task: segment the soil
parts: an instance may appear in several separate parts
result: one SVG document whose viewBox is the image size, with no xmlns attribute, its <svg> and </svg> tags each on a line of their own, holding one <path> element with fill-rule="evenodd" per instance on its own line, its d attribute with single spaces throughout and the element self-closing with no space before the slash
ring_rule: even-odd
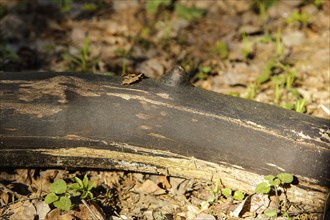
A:
<svg viewBox="0 0 330 220">
<path fill-rule="evenodd" d="M 91 72 L 96 74 L 115 75 L 143 74 L 147 77 L 158 79 L 174 65 L 179 64 L 190 74 L 192 82 L 196 87 L 280 106 L 314 116 L 330 119 L 330 0 L 238 0 L 162 1 L 158 6 L 149 2 L 141 0 L 54 1 L 50 0 L 0 0 L 0 71 L 62 71 Z M 216 186 L 216 180 L 204 181 L 196 179 L 187 180 L 181 178 L 120 171 L 29 169 L 2 169 L 0 175 L 0 219 L 176 219 L 228 219 L 266 217 L 263 213 L 246 207 L 243 202 L 220 194 L 219 189 L 231 186 Z M 50 184 L 59 178 L 71 183 L 74 176 L 82 178 L 87 173 L 89 180 L 95 182 L 96 187 L 92 189 L 95 200 L 79 200 L 70 211 L 61 211 L 53 206 L 45 204 L 43 199 L 49 191 Z M 283 199 L 281 209 L 294 219 L 319 219 L 323 213 L 306 213 L 296 204 L 283 205 Z M 270 207 L 274 202 L 274 195 L 257 198 L 262 201 L 261 206 Z"/>
</svg>

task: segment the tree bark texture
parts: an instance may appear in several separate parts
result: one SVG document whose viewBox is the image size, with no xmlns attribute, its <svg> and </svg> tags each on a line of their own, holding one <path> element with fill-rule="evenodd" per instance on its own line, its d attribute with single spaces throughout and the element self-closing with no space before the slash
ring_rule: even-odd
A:
<svg viewBox="0 0 330 220">
<path fill-rule="evenodd" d="M 287 191 L 288 199 L 293 202 L 303 204 L 306 210 L 322 212 L 330 182 L 330 149 L 329 120 L 317 118 L 261 103 L 202 90 L 189 85 L 184 76 L 166 76 L 160 81 L 144 79 L 132 84 L 122 85 L 121 78 L 90 74 L 66 73 L 32 73 L 0 73 L 0 167 L 49 167 L 119 169 L 193 178 L 220 178 L 223 184 L 247 192 L 253 192 L 256 184 L 263 180 L 262 175 L 276 174 L 282 172 L 293 173 L 297 178 L 295 182 Z"/>
</svg>

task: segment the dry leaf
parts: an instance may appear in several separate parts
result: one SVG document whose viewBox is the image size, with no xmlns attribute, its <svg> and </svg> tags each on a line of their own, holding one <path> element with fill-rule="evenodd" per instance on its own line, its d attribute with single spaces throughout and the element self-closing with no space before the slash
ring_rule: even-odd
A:
<svg viewBox="0 0 330 220">
<path fill-rule="evenodd" d="M 142 194 L 149 194 L 160 195 L 165 193 L 166 192 L 165 190 L 160 188 L 157 184 L 150 180 L 146 180 L 143 184 L 136 184 L 133 189 L 133 191 Z"/>
<path fill-rule="evenodd" d="M 123 81 L 120 83 L 123 85 L 129 85 L 137 82 L 144 78 L 144 74 L 142 73 L 138 74 L 131 74 L 125 75 Z"/>
<path fill-rule="evenodd" d="M 167 190 L 171 188 L 172 187 L 169 181 L 167 176 L 159 176 L 157 180 L 157 182 L 161 184 L 163 188 L 165 188 Z"/>
<path fill-rule="evenodd" d="M 270 200 L 267 194 L 255 194 L 251 196 L 250 212 L 256 212 L 258 214 L 262 213 L 266 210 L 270 203 Z"/>
<path fill-rule="evenodd" d="M 75 211 L 75 216 L 82 220 L 93 220 L 97 219 L 99 220 L 103 220 L 105 219 L 103 214 L 102 213 L 102 209 L 95 204 L 88 205 L 87 202 L 85 206 L 85 204 L 80 204 L 79 206 L 79 210 L 81 211 Z M 87 204 L 88 206 L 88 207 L 86 206 Z"/>
<path fill-rule="evenodd" d="M 56 209 L 53 210 L 47 214 L 44 220 L 75 220 L 75 217 L 72 215 L 68 213 L 66 213 L 62 215 L 61 214 L 61 210 L 56 208 Z"/>
<path fill-rule="evenodd" d="M 242 201 L 241 201 L 239 205 L 238 205 L 234 211 L 230 211 L 230 216 L 233 217 L 239 217 L 239 215 L 243 209 L 246 202 L 249 197 L 247 197 Z"/>
<path fill-rule="evenodd" d="M 36 215 L 36 210 L 33 204 L 28 200 L 27 200 L 23 202 L 19 202 L 11 206 L 10 207 L 13 213 L 10 217 L 9 220 L 15 220 L 19 219 L 30 220 L 34 220 L 34 219 Z"/>
<path fill-rule="evenodd" d="M 36 209 L 36 214 L 38 215 L 38 219 L 45 219 L 45 218 L 47 214 L 50 210 L 48 203 L 47 205 L 44 201 L 40 201 L 34 204 L 34 205 Z"/>
</svg>

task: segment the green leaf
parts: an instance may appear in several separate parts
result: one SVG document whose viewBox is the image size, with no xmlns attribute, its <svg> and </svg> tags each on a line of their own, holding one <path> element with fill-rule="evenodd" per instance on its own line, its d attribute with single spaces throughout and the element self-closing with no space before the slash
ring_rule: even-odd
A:
<svg viewBox="0 0 330 220">
<path fill-rule="evenodd" d="M 92 200 L 94 198 L 93 194 L 89 191 L 87 193 L 87 197 L 91 198 Z"/>
<path fill-rule="evenodd" d="M 179 17 L 184 19 L 190 21 L 201 18 L 205 13 L 207 11 L 204 9 L 193 7 L 188 7 L 178 3 L 176 4 L 175 5 L 175 14 Z"/>
<path fill-rule="evenodd" d="M 82 190 L 84 187 L 83 181 L 79 178 L 77 177 L 75 177 L 76 184 L 77 182 Z"/>
<path fill-rule="evenodd" d="M 47 194 L 44 201 L 45 201 L 46 204 L 50 204 L 58 200 L 59 198 L 55 193 L 51 192 L 52 193 Z"/>
<path fill-rule="evenodd" d="M 232 190 L 229 188 L 225 188 L 221 189 L 222 196 L 223 195 L 226 197 L 228 197 L 232 195 Z"/>
<path fill-rule="evenodd" d="M 288 173 L 281 173 L 276 176 L 284 183 L 291 183 L 293 180 L 293 175 Z"/>
<path fill-rule="evenodd" d="M 221 41 L 217 41 L 215 45 L 215 49 L 217 54 L 219 55 L 221 59 L 223 59 L 227 58 L 229 53 L 228 51 L 228 47 L 226 43 Z"/>
<path fill-rule="evenodd" d="M 266 210 L 265 209 L 264 214 L 269 217 L 273 217 L 276 216 L 277 212 L 277 210 Z"/>
<path fill-rule="evenodd" d="M 271 181 L 276 177 L 272 175 L 266 175 L 268 176 L 264 176 L 264 179 L 268 181 Z"/>
<path fill-rule="evenodd" d="M 211 71 L 211 67 L 207 66 L 204 66 L 199 68 L 201 72 L 202 71 L 204 73 L 209 73 Z"/>
<path fill-rule="evenodd" d="M 65 181 L 63 179 L 59 179 L 57 180 L 53 183 L 50 186 L 50 192 L 56 193 L 57 194 L 61 194 L 65 193 L 67 189 L 67 185 Z"/>
<path fill-rule="evenodd" d="M 93 11 L 97 10 L 98 6 L 96 4 L 92 3 L 87 3 L 83 4 L 82 10 L 83 9 L 85 11 Z"/>
<path fill-rule="evenodd" d="M 88 187 L 88 183 L 89 181 L 87 175 L 88 174 L 85 174 L 83 180 L 83 184 L 84 188 L 87 188 Z"/>
<path fill-rule="evenodd" d="M 270 189 L 270 186 L 265 182 L 261 182 L 263 183 L 258 184 L 255 189 L 255 192 L 258 193 L 262 193 L 266 194 L 269 193 Z"/>
<path fill-rule="evenodd" d="M 276 178 L 273 180 L 269 181 L 269 184 L 275 186 L 279 186 L 281 184 L 281 180 L 277 178 Z"/>
<path fill-rule="evenodd" d="M 244 199 L 244 194 L 240 191 L 235 191 L 233 197 L 234 199 L 240 201 Z"/>
<path fill-rule="evenodd" d="M 71 189 L 77 190 L 81 190 L 82 189 L 79 183 L 72 183 L 74 184 L 70 184 L 69 187 Z"/>
<path fill-rule="evenodd" d="M 258 76 L 256 80 L 257 84 L 261 84 L 269 80 L 270 79 L 272 70 L 275 64 L 274 61 L 269 61 L 266 65 L 262 73 Z"/>
<path fill-rule="evenodd" d="M 87 198 L 88 194 L 88 191 L 83 191 L 80 197 L 83 199 Z"/>
<path fill-rule="evenodd" d="M 167 6 L 171 4 L 171 0 L 148 0 L 146 3 L 146 8 L 147 12 L 152 13 L 156 13 L 161 5 Z"/>
<path fill-rule="evenodd" d="M 71 205 L 72 205 L 71 201 L 68 197 L 64 196 L 60 197 L 60 200 L 54 202 L 54 206 L 60 209 L 65 211 L 69 211 L 71 209 Z"/>
<path fill-rule="evenodd" d="M 87 189 L 89 192 L 93 187 L 94 189 L 95 183 L 95 182 L 91 182 L 93 183 L 90 183 Z"/>
</svg>

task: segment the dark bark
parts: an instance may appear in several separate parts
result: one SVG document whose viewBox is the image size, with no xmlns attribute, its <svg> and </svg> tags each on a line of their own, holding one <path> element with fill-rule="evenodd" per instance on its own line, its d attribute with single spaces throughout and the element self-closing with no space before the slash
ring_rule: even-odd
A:
<svg viewBox="0 0 330 220">
<path fill-rule="evenodd" d="M 204 177 L 219 176 L 224 183 L 250 192 L 260 179 L 259 175 L 274 174 L 285 171 L 294 174 L 299 180 L 298 187 L 292 186 L 292 197 L 315 201 L 310 210 L 318 210 L 324 203 L 326 190 L 330 183 L 330 154 L 329 121 L 260 103 L 215 93 L 195 88 L 180 80 L 180 76 L 175 71 L 166 76 L 161 82 L 145 79 L 131 85 L 122 85 L 119 78 L 97 75 L 66 73 L 59 74 L 51 73 L 0 73 L 1 87 L 0 132 L 1 136 L 0 151 L 0 167 L 81 167 L 115 169 L 123 169 L 190 177 Z"/>
</svg>

